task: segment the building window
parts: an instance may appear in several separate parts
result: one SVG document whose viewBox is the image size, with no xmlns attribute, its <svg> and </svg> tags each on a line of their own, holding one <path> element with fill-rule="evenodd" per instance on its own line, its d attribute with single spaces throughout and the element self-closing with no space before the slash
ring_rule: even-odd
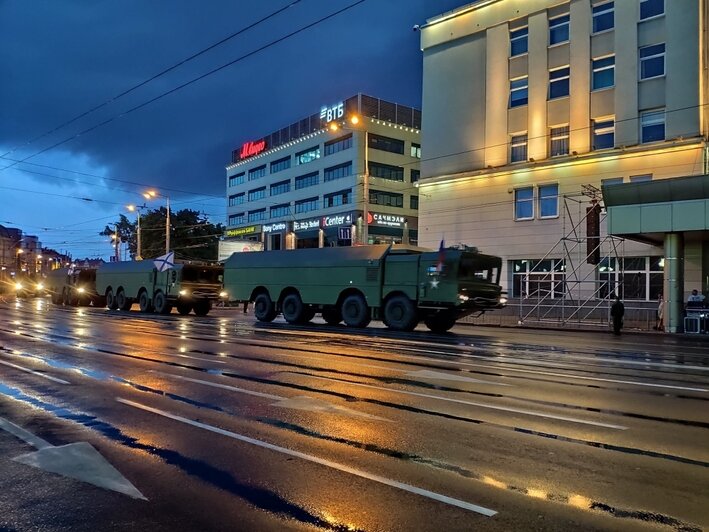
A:
<svg viewBox="0 0 709 532">
<path fill-rule="evenodd" d="M 561 259 L 523 259 L 512 261 L 512 296 L 524 298 L 528 297 L 544 299 L 563 297 L 564 291 L 566 274 L 565 261 Z"/>
<path fill-rule="evenodd" d="M 528 76 L 523 77 L 510 81 L 510 108 L 519 107 L 517 106 L 527 105 L 528 101 Z"/>
<path fill-rule="evenodd" d="M 270 207 L 270 218 L 277 218 L 287 216 L 290 214 L 290 203 L 285 203 L 283 204 L 277 205 Z"/>
<path fill-rule="evenodd" d="M 325 143 L 324 148 L 324 155 L 327 156 L 351 148 L 353 138 L 351 133 L 347 135 Z"/>
<path fill-rule="evenodd" d="M 395 166 L 372 162 L 369 162 L 369 173 L 371 177 L 376 177 L 396 181 L 404 181 L 404 171 L 403 167 Z"/>
<path fill-rule="evenodd" d="M 266 186 L 251 190 L 248 193 L 248 201 L 253 201 L 267 197 L 266 196 Z"/>
<path fill-rule="evenodd" d="M 554 218 L 559 216 L 558 208 L 558 184 L 553 184 L 549 185 L 540 185 L 538 188 L 538 205 L 540 218 Z"/>
<path fill-rule="evenodd" d="M 534 215 L 534 192 L 533 187 L 527 187 L 525 188 L 520 188 L 515 190 L 515 220 L 526 220 L 533 219 Z"/>
<path fill-rule="evenodd" d="M 630 182 L 632 183 L 636 183 L 647 182 L 652 181 L 652 174 L 641 174 L 643 175 L 638 175 L 630 176 Z"/>
<path fill-rule="evenodd" d="M 612 148 L 614 147 L 614 137 L 615 129 L 614 118 L 608 119 L 596 119 L 592 121 L 592 150 L 598 150 Z"/>
<path fill-rule="evenodd" d="M 243 172 L 229 177 L 229 187 L 238 186 L 236 185 L 243 184 L 245 180 L 245 173 Z"/>
<path fill-rule="evenodd" d="M 400 194 L 391 192 L 375 190 L 370 190 L 369 195 L 369 202 L 372 204 L 403 208 L 403 194 Z"/>
<path fill-rule="evenodd" d="M 310 212 L 318 209 L 319 202 L 317 197 L 313 197 L 311 198 L 304 199 L 295 202 L 295 210 L 296 214 Z"/>
<path fill-rule="evenodd" d="M 297 190 L 316 185 L 319 183 L 319 172 L 314 172 L 301 176 L 295 178 L 295 189 Z"/>
<path fill-rule="evenodd" d="M 262 165 L 262 166 L 249 170 L 248 175 L 248 180 L 251 181 L 255 180 L 261 177 L 265 176 L 266 170 L 266 165 Z"/>
<path fill-rule="evenodd" d="M 280 182 L 274 183 L 270 185 L 270 196 L 275 196 L 281 194 L 286 193 L 290 191 L 290 180 L 286 180 Z"/>
<path fill-rule="evenodd" d="M 315 146 L 306 150 L 301 151 L 295 154 L 296 165 L 300 165 L 309 163 L 319 158 L 320 158 L 320 150 L 319 146 Z"/>
<path fill-rule="evenodd" d="M 510 57 L 512 57 L 524 54 L 528 52 L 528 27 L 510 31 Z"/>
<path fill-rule="evenodd" d="M 640 20 L 643 20 L 654 17 L 664 14 L 664 0 L 640 0 Z"/>
<path fill-rule="evenodd" d="M 622 299 L 648 301 L 656 301 L 663 288 L 663 282 L 664 258 L 657 256 L 648 257 L 604 257 L 598 265 L 598 273 L 601 284 L 599 290 L 599 297 L 603 298 L 618 295 Z"/>
<path fill-rule="evenodd" d="M 569 83 L 570 69 L 569 66 L 549 71 L 549 100 L 567 96 L 569 95 Z"/>
<path fill-rule="evenodd" d="M 516 135 L 511 137 L 511 141 L 510 160 L 512 163 L 519 162 L 527 162 L 527 134 Z"/>
<path fill-rule="evenodd" d="M 623 177 L 617 177 L 615 178 L 610 178 L 602 179 L 601 182 L 601 186 L 607 186 L 622 185 L 623 183 Z"/>
<path fill-rule="evenodd" d="M 245 200 L 245 196 L 244 192 L 239 194 L 229 196 L 229 206 L 235 206 L 241 204 L 243 204 Z"/>
<path fill-rule="evenodd" d="M 291 163 L 290 156 L 274 161 L 270 163 L 270 172 L 271 174 L 287 169 L 291 167 Z"/>
<path fill-rule="evenodd" d="M 267 209 L 264 208 L 253 211 L 249 211 L 248 214 L 248 223 L 265 220 L 266 218 L 266 210 Z"/>
<path fill-rule="evenodd" d="M 640 79 L 642 80 L 665 75 L 665 43 L 658 44 L 642 47 L 639 50 L 640 66 Z"/>
<path fill-rule="evenodd" d="M 564 155 L 568 155 L 569 151 L 569 125 L 549 129 L 550 131 L 550 156 L 552 157 Z"/>
<path fill-rule="evenodd" d="M 641 142 L 646 143 L 665 140 L 665 112 L 664 108 L 659 110 L 646 111 L 641 113 Z"/>
<path fill-rule="evenodd" d="M 569 41 L 569 24 L 570 16 L 567 14 L 549 20 L 549 44 L 552 45 Z"/>
<path fill-rule="evenodd" d="M 415 169 L 411 169 L 410 173 L 411 183 L 415 183 L 419 181 L 420 177 L 420 170 Z"/>
<path fill-rule="evenodd" d="M 605 58 L 595 59 L 592 62 L 592 89 L 596 90 L 614 86 L 615 56 L 603 57 Z"/>
<path fill-rule="evenodd" d="M 324 181 L 326 182 L 331 181 L 342 178 L 352 175 L 352 161 L 324 169 Z"/>
<path fill-rule="evenodd" d="M 593 24 L 593 33 L 598 33 L 604 31 L 609 30 L 614 28 L 614 3 L 613 1 L 597 5 L 592 8 Z"/>
<path fill-rule="evenodd" d="M 234 214 L 229 216 L 229 225 L 232 226 L 236 225 L 243 224 L 245 220 L 245 216 L 243 212 L 241 213 Z"/>
<path fill-rule="evenodd" d="M 324 195 L 323 201 L 324 200 L 323 204 L 324 208 L 336 207 L 338 206 L 350 204 L 352 199 L 351 189 L 347 189 L 336 192 Z"/>
<path fill-rule="evenodd" d="M 414 210 L 418 210 L 419 206 L 419 196 L 417 195 L 411 195 L 410 198 L 410 209 Z"/>
<path fill-rule="evenodd" d="M 410 149 L 410 156 L 416 158 L 421 158 L 421 148 L 420 144 L 414 143 L 412 141 Z"/>
<path fill-rule="evenodd" d="M 368 136 L 368 142 L 369 148 L 400 154 L 404 155 L 404 141 L 388 137 L 378 135 L 371 133 Z"/>
</svg>

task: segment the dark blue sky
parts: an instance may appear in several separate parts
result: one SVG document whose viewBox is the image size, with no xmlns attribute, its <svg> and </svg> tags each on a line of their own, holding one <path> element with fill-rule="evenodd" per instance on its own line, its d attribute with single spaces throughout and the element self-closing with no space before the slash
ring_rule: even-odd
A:
<svg viewBox="0 0 709 532">
<path fill-rule="evenodd" d="M 137 105 L 349 5 L 357 0 L 301 0 L 280 14 L 156 80 L 61 129 L 28 144 L 29 140 L 45 133 L 217 41 L 293 2 L 289 0 L 250 1 L 218 0 L 207 1 L 81 0 L 4 0 L 0 2 L 0 138 L 0 168 L 32 155 L 27 161 L 0 171 L 0 223 L 39 236 L 45 246 L 69 251 L 76 257 L 110 254 L 109 242 L 96 234 L 130 203 L 141 202 L 140 192 L 151 186 L 170 195 L 174 208 L 192 208 L 206 212 L 214 222 L 225 222 L 225 166 L 236 143 L 262 136 L 319 110 L 320 106 L 360 92 L 420 108 L 422 61 L 418 34 L 411 28 L 429 18 L 464 4 L 464 0 L 370 0 L 134 112 L 119 116 Z M 104 125 L 73 139 L 76 134 L 106 121 Z M 72 139 L 41 154 L 36 153 L 67 139 Z"/>
</svg>

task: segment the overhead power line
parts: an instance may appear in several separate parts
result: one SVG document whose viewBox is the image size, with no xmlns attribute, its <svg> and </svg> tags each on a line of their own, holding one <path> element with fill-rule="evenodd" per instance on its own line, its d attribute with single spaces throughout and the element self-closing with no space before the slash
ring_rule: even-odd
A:
<svg viewBox="0 0 709 532">
<path fill-rule="evenodd" d="M 365 2 L 367 0 L 357 0 L 357 1 L 317 20 L 272 41 L 258 48 L 186 82 L 179 85 L 127 110 L 79 132 L 20 160 L 0 169 L 2 171 L 36 156 L 51 150 L 127 115 L 143 108 L 165 97 L 235 64 L 286 40 L 309 29 L 341 14 Z"/>
<path fill-rule="evenodd" d="M 151 82 L 200 56 L 274 17 L 303 0 L 293 0 L 288 4 L 241 29 L 189 56 L 170 66 L 137 84 L 110 98 L 102 103 L 87 110 L 51 129 L 13 148 L 1 156 L 3 158 L 19 149 L 27 146 L 67 126 L 131 93 L 141 87 Z"/>
</svg>

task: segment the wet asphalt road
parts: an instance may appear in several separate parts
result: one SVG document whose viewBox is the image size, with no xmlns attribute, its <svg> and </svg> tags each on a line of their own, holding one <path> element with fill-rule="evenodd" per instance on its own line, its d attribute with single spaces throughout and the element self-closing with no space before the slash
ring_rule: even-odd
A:
<svg viewBox="0 0 709 532">
<path fill-rule="evenodd" d="M 625 334 L 620 338 L 598 333 L 457 327 L 448 335 L 434 335 L 422 328 L 410 334 L 394 333 L 375 323 L 363 332 L 318 323 L 296 329 L 279 320 L 266 326 L 234 309 L 216 309 L 207 318 L 145 315 L 92 309 L 57 308 L 40 301 L 0 302 L 0 417 L 55 446 L 87 441 L 148 499 L 137 499 L 12 460 L 35 449 L 25 441 L 0 429 L 0 531 L 51 530 L 573 530 L 709 530 L 709 345 L 706 338 Z"/>
</svg>

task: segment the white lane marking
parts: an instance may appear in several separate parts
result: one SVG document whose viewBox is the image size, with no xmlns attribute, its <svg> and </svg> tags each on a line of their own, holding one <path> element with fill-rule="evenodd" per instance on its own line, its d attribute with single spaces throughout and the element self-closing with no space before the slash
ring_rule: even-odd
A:
<svg viewBox="0 0 709 532">
<path fill-rule="evenodd" d="M 449 398 L 428 394 L 393 389 L 380 386 L 376 386 L 311 375 L 310 378 L 325 380 L 341 384 L 358 386 L 377 390 L 433 399 L 479 407 L 489 409 L 517 413 L 537 417 L 559 420 L 588 425 L 621 430 L 628 430 L 625 426 L 602 423 L 564 416 L 549 414 L 522 409 L 492 405 L 459 399 Z"/>
<path fill-rule="evenodd" d="M 428 370 L 421 370 L 419 371 L 411 371 L 406 373 L 406 375 L 420 379 L 443 380 L 481 384 L 500 386 L 512 386 L 507 384 L 492 382 L 464 376 Z"/>
<path fill-rule="evenodd" d="M 297 451 L 272 444 L 230 431 L 186 418 L 155 408 L 121 398 L 115 398 L 120 403 L 174 420 L 246 443 L 298 458 L 382 484 L 415 494 L 453 506 L 478 513 L 490 517 L 496 515 L 496 511 L 487 508 L 411 485 L 403 483 L 364 471 L 342 464 Z"/>
<path fill-rule="evenodd" d="M 402 358 L 406 358 L 414 360 L 423 360 L 434 361 L 451 365 L 456 365 L 467 366 L 477 368 L 485 368 L 494 369 L 498 371 L 508 371 L 540 375 L 562 377 L 568 379 L 576 379 L 634 385 L 641 386 L 688 391 L 705 392 L 709 392 L 709 389 L 658 384 L 597 377 L 580 376 L 573 374 L 549 372 L 533 370 L 520 369 L 497 365 L 473 363 L 469 363 L 457 361 L 448 361 L 421 356 L 418 357 L 401 355 Z M 491 361 L 490 357 L 474 355 L 456 354 L 455 356 L 470 358 L 481 359 Z M 492 360 L 500 364 L 506 364 L 506 360 Z M 451 353 L 427 351 L 425 353 L 438 353 L 451 355 Z"/>
<path fill-rule="evenodd" d="M 58 383 L 67 385 L 71 384 L 70 382 L 35 371 L 9 362 L 0 360 L 0 364 L 1 364 L 23 371 Z"/>
<path fill-rule="evenodd" d="M 224 384 L 186 377 L 169 373 L 157 371 L 150 371 L 153 373 L 203 385 L 268 399 L 277 401 L 271 405 L 282 408 L 288 408 L 318 412 L 328 412 L 389 422 L 389 419 L 343 407 L 314 397 L 304 396 L 292 397 L 292 398 L 259 392 Z"/>
<path fill-rule="evenodd" d="M 147 500 L 120 472 L 107 462 L 93 446 L 87 442 L 78 442 L 60 446 L 54 446 L 19 426 L 3 418 L 0 418 L 0 428 L 10 433 L 39 450 L 14 457 L 13 461 L 88 483 L 106 489 L 116 491 L 137 499 Z"/>
</svg>

